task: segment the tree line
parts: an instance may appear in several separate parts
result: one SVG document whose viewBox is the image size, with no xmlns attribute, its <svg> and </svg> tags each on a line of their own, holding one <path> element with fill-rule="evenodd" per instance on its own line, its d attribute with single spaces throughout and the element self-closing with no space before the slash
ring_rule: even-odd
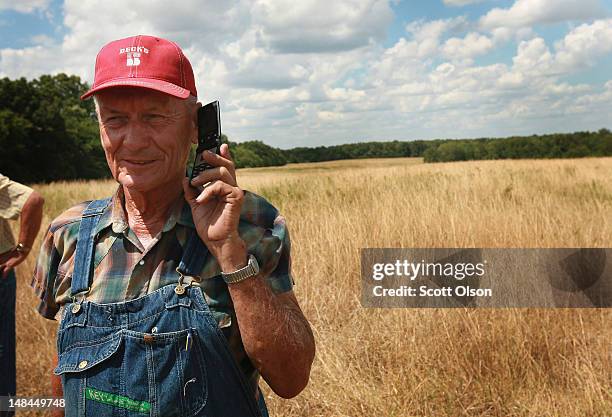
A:
<svg viewBox="0 0 612 417">
<path fill-rule="evenodd" d="M 29 183 L 62 180 L 103 178 L 110 176 L 99 138 L 99 131 L 92 100 L 81 101 L 79 97 L 90 87 L 77 76 L 58 75 L 44 75 L 34 80 L 0 78 L 0 172 L 18 181 Z M 480 159 L 533 158 L 567 158 L 612 155 L 612 134 L 607 128 L 594 132 L 581 132 L 520 137 L 455 140 L 444 139 L 405 141 L 365 142 L 329 146 L 299 147 L 285 150 L 272 147 L 260 141 L 232 142 L 224 134 L 221 141 L 228 142 L 237 168 L 272 166 L 301 162 L 317 162 L 344 159 L 395 157 L 423 157 L 425 162 L 441 162 Z"/>
<path fill-rule="evenodd" d="M 523 137 L 511 137 L 500 139 L 490 139 L 486 138 L 465 140 L 448 140 L 429 147 L 423 152 L 424 162 L 442 162 L 491 159 L 562 158 L 597 157 L 606 156 L 612 156 L 612 134 L 609 129 L 603 128 L 596 132 L 583 131 L 571 133 L 539 135 L 535 135 Z"/>
</svg>

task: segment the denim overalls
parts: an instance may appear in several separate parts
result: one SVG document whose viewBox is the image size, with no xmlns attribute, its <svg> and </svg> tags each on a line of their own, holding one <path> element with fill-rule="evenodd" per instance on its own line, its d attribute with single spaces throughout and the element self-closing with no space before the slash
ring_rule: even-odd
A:
<svg viewBox="0 0 612 417">
<path fill-rule="evenodd" d="M 84 300 L 89 289 L 96 225 L 110 199 L 92 201 L 83 213 L 79 231 L 71 289 L 73 302 L 65 305 L 57 339 L 59 361 L 54 373 L 62 377 L 65 401 L 65 416 L 136 416 L 169 417 L 173 416 L 246 417 L 267 416 L 263 396 L 259 394 L 259 405 L 231 353 L 226 340 L 210 311 L 200 288 L 190 281 L 200 273 L 208 251 L 194 230 L 188 241 L 178 268 L 177 284 L 167 285 L 145 296 L 125 302 L 102 304 Z"/>
</svg>

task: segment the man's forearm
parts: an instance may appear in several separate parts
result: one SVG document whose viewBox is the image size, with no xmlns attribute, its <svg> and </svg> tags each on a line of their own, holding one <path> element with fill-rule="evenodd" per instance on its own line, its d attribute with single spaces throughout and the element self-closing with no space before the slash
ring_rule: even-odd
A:
<svg viewBox="0 0 612 417">
<path fill-rule="evenodd" d="M 304 316 L 292 291 L 279 294 L 274 293 L 261 275 L 228 285 L 237 318 L 243 344 L 250 359 L 272 389 L 281 397 L 288 398 L 296 396 L 307 385 L 315 352 L 314 336 L 307 320 Z M 223 272 L 233 272 L 243 267 L 247 262 L 247 252 L 245 242 L 236 235 L 220 244 L 210 246 Z"/>
<path fill-rule="evenodd" d="M 21 212 L 20 219 L 19 243 L 23 243 L 27 247 L 31 248 L 38 232 L 42 221 L 44 200 L 42 196 L 34 190 L 30 195 L 23 207 Z"/>
<path fill-rule="evenodd" d="M 300 393 L 307 385 L 315 352 L 315 342 L 310 326 L 301 311 L 292 292 L 275 295 L 260 275 L 229 286 L 244 347 L 251 360 L 271 388 L 281 397 L 290 398 Z"/>
</svg>

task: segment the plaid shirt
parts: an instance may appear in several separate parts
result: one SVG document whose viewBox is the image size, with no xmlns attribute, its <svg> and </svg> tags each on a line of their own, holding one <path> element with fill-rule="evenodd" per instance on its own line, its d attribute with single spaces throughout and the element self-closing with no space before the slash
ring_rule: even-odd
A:
<svg viewBox="0 0 612 417">
<path fill-rule="evenodd" d="M 190 208 L 182 196 L 176 201 L 162 230 L 146 251 L 129 226 L 123 209 L 124 201 L 123 190 L 120 186 L 103 214 L 97 227 L 94 262 L 94 276 L 87 299 L 99 303 L 119 302 L 140 297 L 154 291 L 163 286 L 177 282 L 178 276 L 175 270 L 179 262 L 190 231 L 194 227 Z M 38 310 L 45 317 L 51 319 L 58 317 L 61 306 L 70 302 L 71 281 L 81 214 L 89 202 L 84 202 L 69 209 L 52 221 L 42 244 L 31 285 L 41 300 Z M 254 254 L 260 263 L 261 272 L 274 292 L 279 293 L 291 290 L 294 283 L 290 270 L 290 241 L 284 218 L 262 197 L 246 190 L 239 225 L 239 234 L 246 244 L 248 252 Z M 200 275 L 202 290 L 213 314 L 227 338 L 232 352 L 248 380 L 256 387 L 258 374 L 244 351 L 230 295 L 227 286 L 213 286 L 209 278 L 219 275 L 221 271 L 216 259 L 210 254 Z"/>
</svg>

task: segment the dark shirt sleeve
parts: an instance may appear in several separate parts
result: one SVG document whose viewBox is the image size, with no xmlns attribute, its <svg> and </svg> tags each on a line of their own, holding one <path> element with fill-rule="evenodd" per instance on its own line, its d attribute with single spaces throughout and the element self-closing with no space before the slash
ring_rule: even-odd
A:
<svg viewBox="0 0 612 417">
<path fill-rule="evenodd" d="M 282 293 L 292 290 L 295 283 L 291 271 L 291 243 L 285 217 L 269 202 L 264 198 L 252 192 L 245 190 L 245 199 L 241 214 L 241 235 L 245 240 L 249 251 L 257 258 L 260 268 L 260 273 L 267 281 L 274 293 Z"/>
<path fill-rule="evenodd" d="M 260 265 L 260 269 L 267 280 L 273 291 L 277 294 L 292 290 L 295 283 L 291 271 L 291 245 L 289 233 L 286 224 L 285 218 L 280 214 L 275 218 L 273 227 L 267 231 L 262 240 L 267 241 L 262 246 L 265 251 L 269 251 L 261 258 L 266 259 L 265 265 Z"/>
</svg>

